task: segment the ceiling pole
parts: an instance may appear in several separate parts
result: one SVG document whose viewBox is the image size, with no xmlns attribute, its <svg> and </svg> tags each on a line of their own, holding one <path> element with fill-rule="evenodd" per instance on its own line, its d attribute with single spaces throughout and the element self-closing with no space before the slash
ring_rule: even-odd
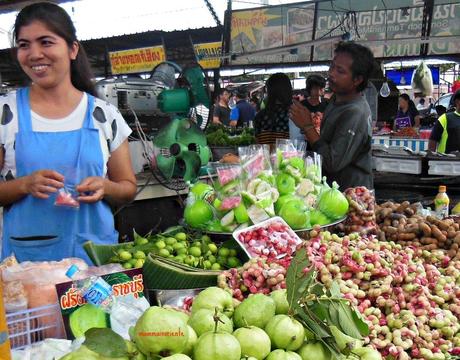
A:
<svg viewBox="0 0 460 360">
<path fill-rule="evenodd" d="M 205 3 L 209 11 L 213 17 L 217 25 L 217 26 L 221 27 L 222 25 L 222 24 L 217 15 L 212 5 L 209 0 L 204 0 Z"/>
<path fill-rule="evenodd" d="M 434 6 L 434 0 L 424 0 L 423 16 L 421 34 L 422 38 L 424 38 L 428 39 L 430 36 L 431 32 L 431 28 L 433 16 Z M 428 54 L 429 47 L 429 43 L 424 43 L 426 44 L 421 44 L 420 53 L 421 56 L 427 56 Z"/>
</svg>

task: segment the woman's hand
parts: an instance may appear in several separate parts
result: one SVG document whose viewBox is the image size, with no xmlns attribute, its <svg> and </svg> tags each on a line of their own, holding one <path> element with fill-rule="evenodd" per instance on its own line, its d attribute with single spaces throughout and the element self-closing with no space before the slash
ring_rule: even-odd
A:
<svg viewBox="0 0 460 360">
<path fill-rule="evenodd" d="M 25 192 L 37 198 L 44 199 L 49 198 L 49 193 L 54 193 L 64 186 L 64 176 L 57 172 L 52 170 L 39 170 L 24 178 Z"/>
<path fill-rule="evenodd" d="M 105 179 L 101 177 L 88 177 L 83 180 L 75 189 L 81 194 L 77 200 L 84 203 L 93 203 L 103 199 L 105 192 Z"/>
</svg>

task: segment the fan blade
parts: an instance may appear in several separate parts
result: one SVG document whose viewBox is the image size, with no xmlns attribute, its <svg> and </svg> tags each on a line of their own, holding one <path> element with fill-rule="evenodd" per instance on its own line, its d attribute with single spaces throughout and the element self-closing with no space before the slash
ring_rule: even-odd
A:
<svg viewBox="0 0 460 360">
<path fill-rule="evenodd" d="M 176 142 L 176 134 L 178 130 L 179 126 L 181 126 L 181 121 L 178 119 L 174 119 L 163 127 L 154 138 L 153 141 L 154 146 L 161 148 L 168 148 L 172 143 Z"/>
<path fill-rule="evenodd" d="M 186 181 L 191 181 L 195 180 L 198 176 L 201 165 L 200 158 L 196 152 L 190 151 L 183 151 L 178 158 L 184 162 L 185 167 L 184 168 L 183 179 Z"/>
<path fill-rule="evenodd" d="M 211 152 L 208 146 L 199 146 L 199 155 L 201 162 L 201 164 L 202 166 L 207 165 L 211 157 Z"/>
<path fill-rule="evenodd" d="M 206 146 L 207 144 L 206 136 L 204 134 L 195 123 L 187 119 L 181 119 L 181 122 L 177 130 L 176 137 L 177 141 L 183 144 L 187 145 L 192 143 L 203 146 Z"/>
<path fill-rule="evenodd" d="M 160 154 L 156 156 L 156 160 L 157 166 L 158 168 L 165 178 L 170 179 L 172 178 L 174 172 L 176 160 L 176 158 L 172 156 L 170 157 L 166 157 Z"/>
</svg>

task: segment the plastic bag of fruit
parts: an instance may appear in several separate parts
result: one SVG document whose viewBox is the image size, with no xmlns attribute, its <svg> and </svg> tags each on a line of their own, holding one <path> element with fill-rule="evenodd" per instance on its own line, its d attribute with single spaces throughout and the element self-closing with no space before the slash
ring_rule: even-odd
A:
<svg viewBox="0 0 460 360">
<path fill-rule="evenodd" d="M 244 189 L 248 185 L 251 180 L 257 177 L 263 176 L 270 177 L 272 176 L 272 169 L 270 161 L 269 145 L 251 145 L 246 147 L 239 147 L 238 149 L 242 171 L 242 178 Z"/>
<path fill-rule="evenodd" d="M 284 139 L 276 139 L 276 146 L 275 150 L 271 155 L 271 160 L 272 166 L 275 171 L 282 169 L 294 162 L 303 162 L 305 155 L 306 143 L 303 141 Z"/>
<path fill-rule="evenodd" d="M 230 164 L 215 164 L 215 166 L 211 167 L 208 172 L 212 179 L 217 196 L 217 200 L 214 204 L 217 210 L 222 211 L 230 210 L 237 207 L 241 202 L 241 182 L 240 177 L 242 172 L 242 168 L 240 165 Z"/>
<path fill-rule="evenodd" d="M 344 191 L 345 195 L 349 203 L 349 210 L 347 218 L 344 223 L 344 231 L 347 233 L 357 232 L 361 234 L 376 234 L 377 230 L 377 227 L 375 211 L 375 191 L 367 189 L 366 187 L 360 186 L 362 187 L 349 188 Z"/>
</svg>

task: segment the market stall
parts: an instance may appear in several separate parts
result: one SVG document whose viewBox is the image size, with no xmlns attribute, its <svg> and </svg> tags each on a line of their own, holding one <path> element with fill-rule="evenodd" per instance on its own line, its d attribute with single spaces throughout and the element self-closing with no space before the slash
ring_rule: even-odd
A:
<svg viewBox="0 0 460 360">
<path fill-rule="evenodd" d="M 322 182 L 319 159 L 315 154 L 304 158 L 303 149 L 287 142 L 278 144 L 277 151 L 270 156 L 264 146 L 253 146 L 240 150 L 240 164 L 216 164 L 210 182 L 199 181 L 192 186 L 187 197 L 183 225 L 139 235 L 134 231 L 134 241 L 111 246 L 86 242 L 85 251 L 96 266 L 89 266 L 78 259 L 66 259 L 60 262 L 26 263 L 17 264 L 13 256 L 1 264 L 2 281 L 10 342 L 15 360 L 42 353 L 45 359 L 88 359 L 117 358 L 144 359 L 147 355 L 169 359 L 270 359 L 348 359 L 454 359 L 460 348 L 459 331 L 460 217 L 439 218 L 420 204 L 386 202 L 377 205 L 373 193 L 362 187 L 348 189 L 342 193 Z M 107 284 L 109 292 L 103 292 L 94 284 Z M 452 206 L 452 213 L 460 210 Z"/>
</svg>

